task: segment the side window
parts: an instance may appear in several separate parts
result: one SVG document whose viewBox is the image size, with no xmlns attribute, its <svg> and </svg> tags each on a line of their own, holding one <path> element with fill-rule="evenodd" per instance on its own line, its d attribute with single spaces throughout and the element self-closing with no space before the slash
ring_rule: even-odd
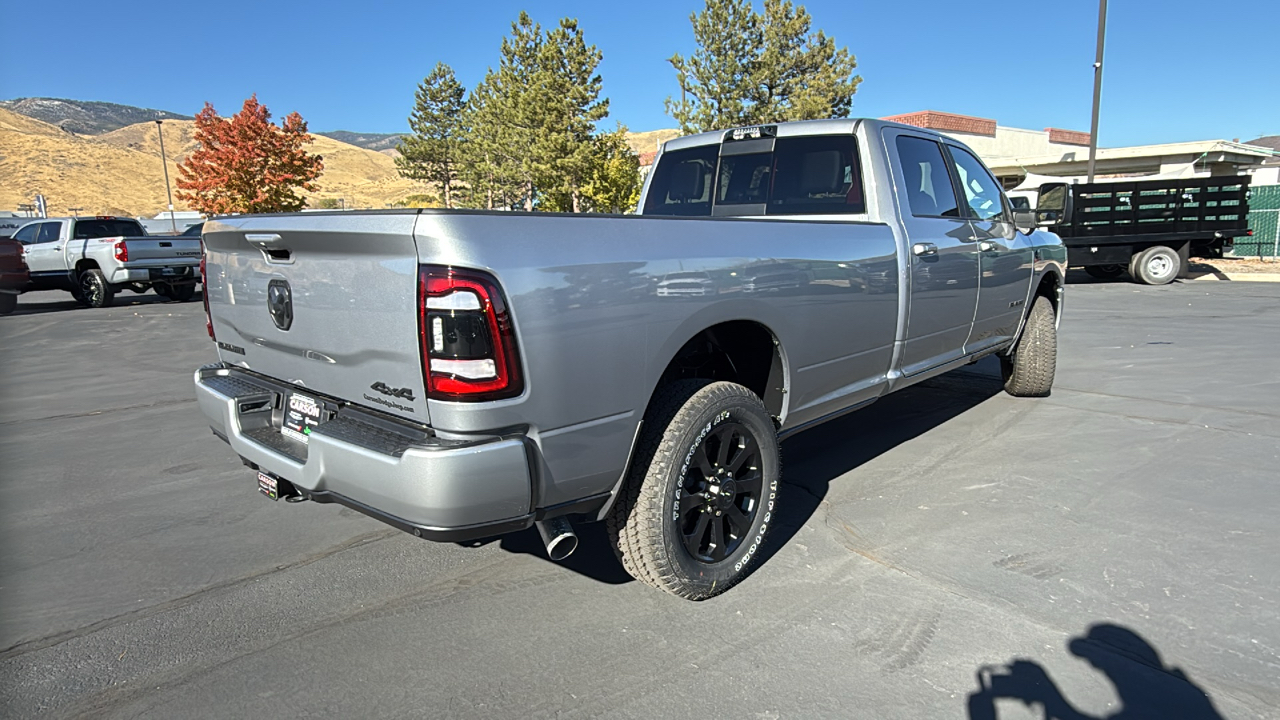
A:
<svg viewBox="0 0 1280 720">
<path fill-rule="evenodd" d="M 779 138 L 775 145 L 775 172 L 767 212 L 771 215 L 866 213 L 856 138 L 848 135 Z"/>
<path fill-rule="evenodd" d="M 954 191 L 941 149 L 937 142 L 913 136 L 899 135 L 896 142 L 898 153 L 906 184 L 904 191 L 907 197 L 912 215 L 927 217 L 960 217 Z"/>
<path fill-rule="evenodd" d="M 57 222 L 46 222 L 41 225 L 38 237 L 35 242 L 39 243 L 56 242 L 59 238 L 61 227 L 61 223 Z"/>
<path fill-rule="evenodd" d="M 41 224 L 33 224 L 20 228 L 12 238 L 23 244 L 30 244 L 34 243 Z"/>
<path fill-rule="evenodd" d="M 964 192 L 966 202 L 970 210 L 970 217 L 982 221 L 1004 220 L 1004 211 L 1001 187 L 976 157 L 963 149 L 949 145 L 950 152 L 954 160 L 957 175 Z"/>
<path fill-rule="evenodd" d="M 642 214 L 664 216 L 711 216 L 711 198 L 713 182 L 719 156 L 719 143 L 663 153 L 654 172 Z"/>
</svg>

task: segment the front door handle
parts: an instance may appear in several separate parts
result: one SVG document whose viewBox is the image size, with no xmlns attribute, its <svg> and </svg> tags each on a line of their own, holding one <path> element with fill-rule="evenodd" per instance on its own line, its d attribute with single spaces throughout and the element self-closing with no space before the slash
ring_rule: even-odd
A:
<svg viewBox="0 0 1280 720">
<path fill-rule="evenodd" d="M 938 251 L 936 244 L 923 242 L 921 243 L 915 243 L 912 247 L 912 253 L 917 256 L 936 256 Z"/>
<path fill-rule="evenodd" d="M 981 241 L 978 246 L 979 250 L 983 252 L 988 252 L 996 249 L 995 243 L 988 241 Z"/>
</svg>

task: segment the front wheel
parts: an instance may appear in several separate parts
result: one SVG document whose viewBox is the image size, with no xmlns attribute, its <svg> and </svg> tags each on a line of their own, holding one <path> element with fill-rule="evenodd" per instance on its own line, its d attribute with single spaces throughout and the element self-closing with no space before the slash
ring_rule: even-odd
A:
<svg viewBox="0 0 1280 720">
<path fill-rule="evenodd" d="M 780 475 L 780 454 L 775 426 L 759 397 L 739 384 L 688 379 L 660 388 L 646 415 L 630 473 L 608 518 L 608 527 L 617 555 L 627 571 L 638 580 L 666 592 L 698 601 L 720 594 L 747 576 L 774 518 Z"/>
<path fill-rule="evenodd" d="M 102 271 L 96 268 L 90 268 L 81 274 L 79 282 L 79 296 L 76 298 L 89 307 L 98 308 L 108 307 L 112 304 L 115 292 Z"/>
<path fill-rule="evenodd" d="M 1182 262 L 1178 252 L 1166 246 L 1154 246 L 1138 252 L 1132 257 L 1129 270 L 1132 277 L 1142 284 L 1155 285 L 1161 285 L 1169 283 L 1181 273 L 1182 267 Z"/>
<path fill-rule="evenodd" d="M 1043 295 L 1035 299 L 1017 344 L 1009 354 L 1000 356 L 1005 391 L 1016 397 L 1045 397 L 1050 394 L 1056 369 L 1056 318 L 1052 303 Z"/>
</svg>

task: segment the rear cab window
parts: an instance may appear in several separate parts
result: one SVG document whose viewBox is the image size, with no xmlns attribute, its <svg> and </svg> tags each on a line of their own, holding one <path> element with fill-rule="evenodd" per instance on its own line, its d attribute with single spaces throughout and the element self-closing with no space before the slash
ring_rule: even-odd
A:
<svg viewBox="0 0 1280 720">
<path fill-rule="evenodd" d="M 95 218 L 91 219 L 76 220 L 75 225 L 74 239 L 94 239 L 121 236 L 126 237 L 138 237 L 146 235 L 142 227 L 136 220 L 113 218 Z"/>
<path fill-rule="evenodd" d="M 767 215 L 860 214 L 866 211 L 857 141 L 851 134 L 776 138 L 772 151 L 720 156 L 721 144 L 711 144 L 664 153 L 652 179 L 643 212 L 647 215 L 685 216 L 712 216 L 713 207 L 731 209 L 742 205 L 744 215 Z"/>
</svg>

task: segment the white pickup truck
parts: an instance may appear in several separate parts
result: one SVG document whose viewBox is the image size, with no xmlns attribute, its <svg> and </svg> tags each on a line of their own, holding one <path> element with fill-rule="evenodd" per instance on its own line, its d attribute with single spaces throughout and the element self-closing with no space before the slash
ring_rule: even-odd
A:
<svg viewBox="0 0 1280 720">
<path fill-rule="evenodd" d="M 101 308 L 112 304 L 115 293 L 127 288 L 139 294 L 153 288 L 159 295 L 178 301 L 189 301 L 194 297 L 202 251 L 200 239 L 180 236 L 147 236 L 141 224 L 130 218 L 98 216 L 73 218 L 47 218 L 28 223 L 14 232 L 13 239 L 22 243 L 31 281 L 28 290 L 65 289 L 84 305 Z"/>
</svg>

